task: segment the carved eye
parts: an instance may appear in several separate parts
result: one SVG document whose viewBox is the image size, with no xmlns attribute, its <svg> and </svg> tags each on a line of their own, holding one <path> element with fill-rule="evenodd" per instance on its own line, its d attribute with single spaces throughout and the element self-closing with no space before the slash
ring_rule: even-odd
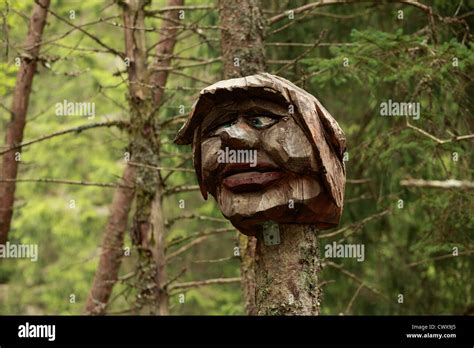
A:
<svg viewBox="0 0 474 348">
<path fill-rule="evenodd" d="M 211 129 L 210 133 L 213 135 L 217 135 L 218 134 L 223 130 L 230 127 L 238 121 L 235 118 L 234 120 L 230 120 L 227 122 L 221 124 L 217 126 L 212 129 Z"/>
<path fill-rule="evenodd" d="M 270 127 L 278 121 L 278 119 L 266 116 L 258 116 L 254 117 L 247 118 L 247 122 L 252 126 L 259 129 Z"/>
</svg>

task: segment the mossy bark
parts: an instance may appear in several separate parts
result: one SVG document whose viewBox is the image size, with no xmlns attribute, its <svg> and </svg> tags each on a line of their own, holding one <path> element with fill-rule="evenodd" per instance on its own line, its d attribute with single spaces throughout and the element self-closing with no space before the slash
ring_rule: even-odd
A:
<svg viewBox="0 0 474 348">
<path fill-rule="evenodd" d="M 317 231 L 314 226 L 308 225 L 287 224 L 279 225 L 280 233 L 280 245 L 264 245 L 263 234 L 259 233 L 257 237 L 255 268 L 256 294 L 256 301 L 257 315 L 318 315 L 320 311 L 321 291 L 318 286 L 321 267 L 317 235 Z"/>
<path fill-rule="evenodd" d="M 220 0 L 218 5 L 219 9 L 220 25 L 223 28 L 221 32 L 221 51 L 223 62 L 223 78 L 235 78 L 249 75 L 266 70 L 264 44 L 266 22 L 262 12 L 262 5 L 260 0 L 238 0 L 232 1 Z M 255 266 L 256 238 L 240 235 L 239 239 L 241 263 L 242 290 L 247 314 L 256 316 L 257 312 L 255 304 Z"/>
<path fill-rule="evenodd" d="M 280 225 L 281 245 L 271 246 L 264 245 L 262 234 L 257 238 L 240 235 L 241 271 L 243 295 L 247 314 L 252 315 L 319 315 L 321 292 L 318 286 L 318 276 L 321 268 L 320 264 L 316 231 L 313 226 L 303 225 Z M 224 78 L 233 78 L 251 75 L 266 70 L 264 45 L 267 22 L 262 12 L 262 2 L 258 0 L 219 0 L 219 6 L 220 24 L 222 28 L 221 37 L 221 47 L 224 70 Z"/>
<path fill-rule="evenodd" d="M 262 5 L 260 0 L 236 0 L 232 1 L 224 0 L 219 0 L 219 6 L 220 26 L 222 27 L 221 36 L 221 50 L 223 62 L 225 78 L 233 78 L 245 76 L 265 71 L 266 67 L 265 62 L 264 42 L 266 22 L 265 18 L 262 12 Z"/>
</svg>

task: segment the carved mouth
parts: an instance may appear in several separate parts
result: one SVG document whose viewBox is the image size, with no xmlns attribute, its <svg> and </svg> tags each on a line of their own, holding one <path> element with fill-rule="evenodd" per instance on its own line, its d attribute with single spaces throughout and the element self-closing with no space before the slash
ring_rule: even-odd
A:
<svg viewBox="0 0 474 348">
<path fill-rule="evenodd" d="M 280 179 L 284 174 L 279 168 L 272 164 L 261 162 L 256 166 L 251 168 L 249 164 L 233 164 L 227 165 L 223 172 L 223 178 L 222 182 L 225 187 L 234 192 L 240 193 L 241 192 L 252 192 L 260 190 Z"/>
</svg>

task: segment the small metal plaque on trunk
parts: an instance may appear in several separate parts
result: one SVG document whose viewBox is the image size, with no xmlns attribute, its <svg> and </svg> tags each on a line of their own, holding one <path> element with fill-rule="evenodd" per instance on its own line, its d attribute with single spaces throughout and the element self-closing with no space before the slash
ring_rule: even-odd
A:
<svg viewBox="0 0 474 348">
<path fill-rule="evenodd" d="M 273 222 L 267 222 L 262 225 L 263 226 L 263 230 L 264 244 L 269 246 L 273 245 L 277 245 L 280 244 L 280 235 L 279 226 L 277 223 Z"/>
</svg>

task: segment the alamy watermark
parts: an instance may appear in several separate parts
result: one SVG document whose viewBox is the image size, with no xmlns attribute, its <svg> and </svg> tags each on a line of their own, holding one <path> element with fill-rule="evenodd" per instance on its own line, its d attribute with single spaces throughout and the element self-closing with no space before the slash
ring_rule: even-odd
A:
<svg viewBox="0 0 474 348">
<path fill-rule="evenodd" d="M 416 102 L 399 102 L 393 101 L 390 99 L 387 101 L 385 101 L 380 104 L 380 116 L 411 116 L 414 120 L 418 120 L 420 117 L 420 103 Z"/>
<path fill-rule="evenodd" d="M 325 258 L 356 258 L 358 262 L 363 262 L 365 259 L 365 248 L 364 244 L 338 244 L 336 241 L 331 244 L 326 244 L 324 250 L 325 248 Z"/>
<path fill-rule="evenodd" d="M 27 321 L 24 325 L 19 325 L 18 330 L 18 338 L 45 338 L 49 341 L 55 341 L 56 333 L 56 326 L 53 324 L 47 324 L 41 325 L 35 324 L 31 324 Z"/>
<path fill-rule="evenodd" d="M 249 163 L 251 167 L 256 167 L 257 163 L 257 150 L 243 149 L 236 150 L 225 147 L 224 151 L 223 149 L 218 150 L 218 157 L 217 159 L 218 163 Z"/>
<path fill-rule="evenodd" d="M 86 117 L 89 119 L 93 119 L 95 116 L 95 102 L 71 102 L 65 99 L 60 103 L 56 103 L 55 108 L 56 108 L 55 112 L 57 116 L 77 116 Z"/>
<path fill-rule="evenodd" d="M 36 262 L 38 259 L 38 244 L 13 244 L 7 241 L 6 244 L 0 244 L 0 258 L 6 258 L 4 259 L 15 258 L 20 258 L 29 259 L 33 262 Z"/>
</svg>

